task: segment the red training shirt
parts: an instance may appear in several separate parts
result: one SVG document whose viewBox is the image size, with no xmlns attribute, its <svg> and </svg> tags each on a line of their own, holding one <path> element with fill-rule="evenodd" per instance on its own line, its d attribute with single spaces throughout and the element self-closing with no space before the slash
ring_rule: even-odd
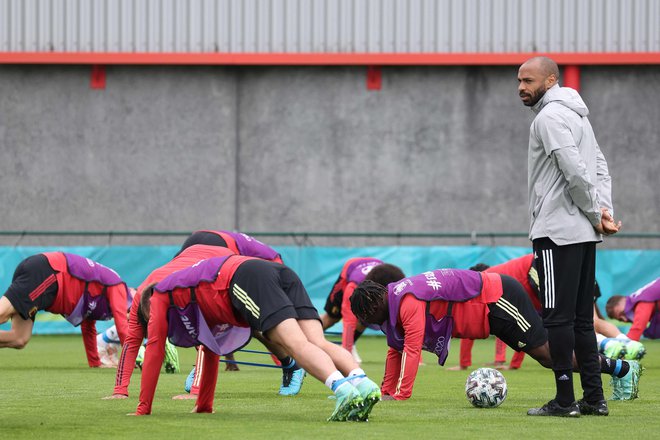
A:
<svg viewBox="0 0 660 440">
<path fill-rule="evenodd" d="M 150 316 L 148 326 L 148 339 L 142 371 L 141 387 L 138 406 L 136 411 L 136 415 L 146 415 L 151 413 L 152 405 L 161 367 L 165 353 L 165 341 L 167 337 L 168 329 L 167 311 L 169 306 L 169 296 L 155 291 L 150 302 Z M 198 305 L 209 327 L 212 328 L 217 325 L 228 324 L 239 327 L 250 327 L 241 317 L 236 315 L 232 306 L 228 290 L 231 279 L 239 266 L 244 262 L 255 258 L 235 255 L 228 258 L 220 269 L 217 279 L 212 282 L 202 282 L 196 287 L 195 292 Z M 202 367 L 205 371 L 201 378 L 200 391 L 196 404 L 198 412 L 212 412 L 219 358 L 216 354 L 203 347 L 205 351 L 204 362 Z M 175 304 L 179 307 L 184 307 L 190 303 L 190 288 L 178 288 L 172 292 Z"/>
<path fill-rule="evenodd" d="M 52 313 L 67 315 L 72 313 L 83 294 L 86 282 L 79 279 L 69 274 L 65 255 L 61 252 L 49 252 L 43 253 L 47 258 L 50 265 L 56 272 L 56 278 L 58 285 L 58 290 L 53 304 L 45 310 Z M 87 289 L 92 297 L 100 296 L 105 288 L 105 294 L 108 300 L 120 340 L 123 344 L 126 337 L 128 328 L 126 308 L 127 304 L 127 287 L 123 284 L 112 286 L 106 286 L 97 282 L 89 282 Z M 83 341 L 89 366 L 94 367 L 102 366 L 99 358 L 96 338 L 97 334 L 94 320 L 82 320 L 81 329 Z"/>
<path fill-rule="evenodd" d="M 404 349 L 402 353 L 390 347 L 387 354 L 385 373 L 381 389 L 382 393 L 391 396 L 397 400 L 407 400 L 411 395 L 419 364 L 425 331 L 427 301 L 418 300 L 413 294 L 404 294 L 405 296 L 401 301 L 397 323 L 398 329 L 404 338 Z M 489 336 L 490 330 L 488 319 L 489 312 L 487 304 L 497 302 L 502 295 L 502 284 L 500 275 L 481 272 L 483 283 L 480 295 L 464 302 L 454 302 L 452 310 L 454 321 L 452 337 L 475 339 L 483 339 Z M 430 301 L 429 311 L 437 320 L 447 315 L 448 302 L 443 300 Z"/>
</svg>

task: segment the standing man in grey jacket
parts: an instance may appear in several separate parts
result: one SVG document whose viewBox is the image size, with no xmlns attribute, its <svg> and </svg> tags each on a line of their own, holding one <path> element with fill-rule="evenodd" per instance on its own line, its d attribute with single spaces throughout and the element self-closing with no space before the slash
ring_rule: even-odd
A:
<svg viewBox="0 0 660 440">
<path fill-rule="evenodd" d="M 556 387 L 556 397 L 542 407 L 529 410 L 528 415 L 578 417 L 582 414 L 608 415 L 608 409 L 603 392 L 593 319 L 596 243 L 602 241 L 602 236 L 616 233 L 621 225 L 614 222 L 612 215 L 611 182 L 606 161 L 598 145 L 588 118 L 588 109 L 576 91 L 558 86 L 559 72 L 556 62 L 546 57 L 535 57 L 525 62 L 518 71 L 519 95 L 524 105 L 530 107 L 536 115 L 530 127 L 528 158 L 528 178 L 530 233 L 539 280 L 544 325 L 547 329 Z M 573 350 L 580 366 L 580 376 L 585 397 L 576 403 L 573 387 L 572 362 Z"/>
</svg>

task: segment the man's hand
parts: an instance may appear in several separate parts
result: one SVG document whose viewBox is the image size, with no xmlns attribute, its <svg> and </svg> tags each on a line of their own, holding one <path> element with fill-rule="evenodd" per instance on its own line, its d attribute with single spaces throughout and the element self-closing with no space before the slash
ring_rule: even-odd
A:
<svg viewBox="0 0 660 440">
<path fill-rule="evenodd" d="M 128 396 L 121 394 L 115 394 L 101 398 L 103 399 L 101 400 L 123 399 L 129 398 L 128 397 Z"/>
<path fill-rule="evenodd" d="M 381 398 L 382 401 L 387 401 L 394 400 L 394 399 L 391 395 L 387 394 L 383 394 Z"/>
<path fill-rule="evenodd" d="M 612 235 L 618 232 L 622 226 L 622 222 L 620 221 L 616 223 L 607 208 L 601 208 L 602 217 L 601 218 L 601 224 L 595 227 L 596 231 L 604 235 Z"/>
</svg>

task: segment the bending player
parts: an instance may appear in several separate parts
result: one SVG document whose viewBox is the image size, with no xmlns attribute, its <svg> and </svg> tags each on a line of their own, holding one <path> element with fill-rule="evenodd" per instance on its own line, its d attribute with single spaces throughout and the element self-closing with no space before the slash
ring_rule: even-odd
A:
<svg viewBox="0 0 660 440">
<path fill-rule="evenodd" d="M 120 340 L 124 341 L 127 331 L 127 320 L 126 311 L 130 295 L 127 287 L 116 272 L 109 268 L 82 256 L 60 252 L 47 252 L 31 256 L 22 261 L 15 270 L 11 284 L 0 301 L 0 324 L 11 320 L 11 329 L 7 331 L 0 331 L 0 347 L 23 349 L 30 340 L 36 313 L 41 310 L 64 315 L 67 320 L 75 326 L 81 325 L 82 335 L 89 367 L 102 367 L 97 348 L 96 320 L 108 320 L 114 318 Z"/>
<path fill-rule="evenodd" d="M 510 260 L 502 264 L 491 267 L 482 263 L 476 265 L 470 268 L 470 270 L 501 274 L 510 276 L 520 283 L 536 311 L 540 313 L 541 305 L 538 296 L 538 275 L 534 266 L 533 254 L 528 254 L 524 256 Z M 498 338 L 496 338 L 496 345 L 494 366 L 499 369 L 517 369 L 521 366 L 525 356 L 525 351 L 516 351 L 513 356 L 509 366 L 505 366 L 506 358 L 506 344 Z M 472 364 L 471 359 L 471 351 L 475 341 L 471 339 L 461 339 L 460 346 L 459 366 L 448 368 L 448 370 L 465 370 Z"/>
<path fill-rule="evenodd" d="M 630 339 L 627 335 L 622 333 L 615 325 L 605 319 L 602 315 L 596 302 L 601 295 L 600 289 L 597 282 L 595 286 L 594 307 L 594 324 L 599 352 L 608 357 L 616 359 L 641 360 L 646 353 L 645 347 L 641 342 Z"/>
<path fill-rule="evenodd" d="M 193 233 L 186 239 L 179 253 L 191 246 L 197 244 L 222 247 L 230 249 L 234 254 L 260 258 L 265 260 L 283 264 L 281 256 L 277 251 L 253 237 L 243 233 L 220 230 L 201 230 Z M 279 391 L 280 395 L 290 396 L 298 394 L 304 381 L 305 373 L 287 353 L 281 352 L 279 347 L 272 344 L 258 332 L 254 331 L 252 336 L 258 340 L 272 353 L 273 360 L 282 367 L 282 383 Z M 194 367 L 191 371 L 185 383 L 185 391 L 190 393 L 190 397 L 182 394 L 176 398 L 193 398 L 198 394 L 201 375 L 198 368 Z M 227 371 L 239 371 L 238 366 L 232 353 L 225 355 Z M 198 350 L 196 366 L 203 362 L 204 351 Z"/>
<path fill-rule="evenodd" d="M 510 277 L 497 274 L 451 269 L 439 269 L 404 279 L 384 287 L 366 280 L 355 289 L 351 303 L 354 314 L 366 323 L 380 325 L 386 334 L 389 347 L 382 390 L 385 399 L 405 400 L 411 396 L 422 348 L 434 352 L 442 366 L 447 356 L 451 337 L 482 339 L 494 334 L 517 351 L 523 350 L 546 368 L 552 367 L 546 333 L 540 318 L 520 284 Z M 602 356 L 601 361 L 601 371 L 613 375 L 614 400 L 627 400 L 637 398 L 640 367 L 636 361 L 611 360 Z M 607 415 L 607 402 L 603 400 L 593 404 L 581 401 L 579 405 L 584 414 Z"/>
<path fill-rule="evenodd" d="M 337 398 L 335 409 L 329 421 L 366 420 L 373 407 L 380 399 L 380 388 L 365 375 L 346 350 L 324 339 L 319 316 L 300 280 L 292 270 L 281 264 L 243 256 L 229 256 L 205 260 L 194 266 L 174 273 L 156 285 L 154 289 L 146 289 L 141 299 L 141 310 L 148 323 L 149 336 L 143 369 L 140 398 L 136 415 L 151 414 L 154 394 L 158 379 L 158 367 L 164 355 L 164 340 L 169 335 L 173 343 L 182 346 L 202 345 L 206 352 L 199 395 L 193 412 L 213 412 L 213 402 L 218 370 L 218 355 L 227 350 L 233 351 L 249 341 L 249 328 L 260 331 L 274 344 L 280 345 L 306 370 L 333 390 Z"/>
<path fill-rule="evenodd" d="M 660 338 L 660 277 L 642 287 L 628 296 L 615 295 L 610 297 L 606 305 L 606 312 L 609 317 L 624 322 L 631 322 L 632 324 L 627 334 L 630 339 L 634 341 L 639 341 L 642 335 L 650 339 L 655 339 Z"/>
<path fill-rule="evenodd" d="M 144 339 L 147 335 L 146 328 L 146 320 L 140 315 L 140 299 L 146 287 L 160 281 L 178 270 L 184 269 L 208 258 L 221 256 L 234 255 L 232 251 L 224 247 L 199 245 L 195 245 L 186 249 L 165 265 L 151 272 L 149 276 L 141 283 L 136 292 L 131 306 L 128 323 L 128 334 L 123 346 L 119 362 L 113 394 L 103 399 L 121 399 L 129 397 L 128 388 L 137 358 Z"/>
<path fill-rule="evenodd" d="M 350 298 L 356 286 L 366 278 L 374 268 L 379 267 L 379 272 L 387 279 L 381 283 L 385 285 L 406 277 L 397 266 L 386 265 L 379 259 L 368 257 L 356 257 L 348 260 L 343 266 L 339 276 L 327 298 L 324 309 L 326 313 L 320 316 L 324 331 L 343 319 L 342 340 L 342 346 L 352 354 L 357 363 L 362 363 L 354 344 L 365 330 L 365 326 L 357 320 L 350 307 Z M 391 277 L 399 277 L 394 279 Z"/>
</svg>

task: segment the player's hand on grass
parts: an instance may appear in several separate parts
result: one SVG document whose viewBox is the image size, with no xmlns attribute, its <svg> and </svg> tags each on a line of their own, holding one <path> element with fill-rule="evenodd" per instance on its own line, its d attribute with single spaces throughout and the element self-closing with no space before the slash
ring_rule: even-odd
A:
<svg viewBox="0 0 660 440">
<path fill-rule="evenodd" d="M 101 400 L 123 399 L 129 398 L 128 397 L 127 395 L 119 394 L 115 394 L 101 398 L 103 399 Z"/>
<path fill-rule="evenodd" d="M 455 365 L 457 366 L 450 367 L 445 370 L 452 371 L 462 371 L 467 369 L 467 367 L 459 366 L 461 365 Z"/>
<path fill-rule="evenodd" d="M 175 400 L 187 400 L 196 399 L 197 397 L 197 395 L 186 393 L 187 394 L 182 394 L 173 396 L 172 399 Z"/>
<path fill-rule="evenodd" d="M 203 410 L 199 410 L 197 405 L 195 405 L 191 411 L 191 413 L 208 413 L 215 414 L 215 410 L 213 408 L 211 411 Z"/>
<path fill-rule="evenodd" d="M 382 401 L 387 401 L 394 400 L 394 399 L 391 395 L 387 394 L 383 394 L 381 398 Z"/>
</svg>

